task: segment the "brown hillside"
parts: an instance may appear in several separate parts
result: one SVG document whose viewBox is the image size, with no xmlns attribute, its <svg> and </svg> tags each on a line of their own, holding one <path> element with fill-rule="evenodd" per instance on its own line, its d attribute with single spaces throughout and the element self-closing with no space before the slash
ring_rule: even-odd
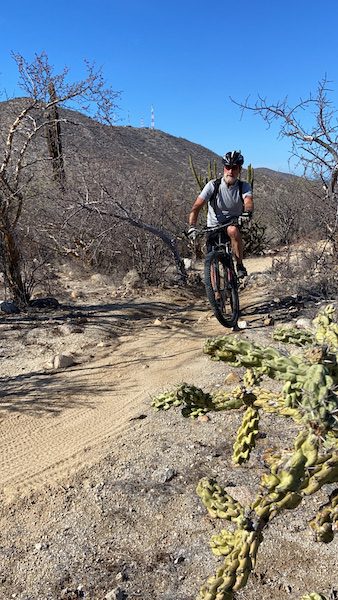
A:
<svg viewBox="0 0 338 600">
<path fill-rule="evenodd" d="M 160 130 L 127 126 L 110 126 L 104 125 L 78 112 L 62 108 L 59 115 L 64 122 L 62 126 L 63 146 L 69 176 L 76 178 L 80 164 L 82 169 L 87 165 L 94 163 L 107 168 L 106 179 L 114 173 L 128 179 L 133 178 L 136 171 L 139 176 L 147 178 L 152 174 L 155 178 L 159 177 L 164 180 L 166 189 L 170 188 L 174 196 L 177 189 L 182 190 L 189 201 L 194 197 L 197 188 L 189 166 L 189 155 L 191 155 L 195 165 L 202 173 L 206 173 L 208 161 L 217 161 L 220 173 L 222 169 L 220 156 L 208 149 L 183 138 L 173 136 Z M 286 174 L 259 167 L 255 172 L 255 186 L 258 196 L 263 200 L 276 184 L 286 188 L 292 188 L 299 178 Z M 8 128 L 28 100 L 21 98 L 0 103 L 0 120 L 2 141 L 6 138 Z M 40 152 L 45 152 L 45 141 L 42 135 L 38 145 Z M 251 157 L 246 157 L 248 163 Z"/>
<path fill-rule="evenodd" d="M 90 266 L 120 273 L 135 267 L 145 281 L 157 283 L 172 256 L 159 238 L 140 229 L 135 230 L 135 220 L 158 230 L 167 230 L 173 238 L 181 238 L 192 203 L 198 192 L 198 187 L 189 165 L 190 155 L 197 170 L 205 177 L 209 162 L 218 164 L 218 172 L 222 172 L 221 157 L 205 147 L 157 130 L 124 126 L 108 126 L 76 111 L 61 108 L 59 112 L 66 183 L 64 192 L 53 179 L 52 163 L 48 153 L 42 110 L 35 108 L 22 122 L 14 137 L 13 149 L 7 169 L 10 178 L 15 172 L 20 151 L 31 129 L 33 119 L 40 128 L 24 155 L 24 167 L 21 172 L 20 188 L 25 198 L 17 230 L 22 239 L 20 243 L 23 255 L 31 261 L 44 248 L 39 262 L 53 262 L 56 255 L 74 256 Z M 308 198 L 300 178 L 266 169 L 255 169 L 254 189 L 257 221 L 267 226 L 270 239 L 275 239 L 271 205 L 287 202 L 292 206 L 296 199 L 298 205 L 304 205 Z M 21 98 L 0 103 L 0 144 L 3 150 L 10 127 L 30 100 Z"/>
</svg>

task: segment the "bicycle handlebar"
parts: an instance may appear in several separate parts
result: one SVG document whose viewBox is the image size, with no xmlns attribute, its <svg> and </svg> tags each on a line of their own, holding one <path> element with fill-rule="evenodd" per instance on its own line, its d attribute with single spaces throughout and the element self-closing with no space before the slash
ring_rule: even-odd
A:
<svg viewBox="0 0 338 600">
<path fill-rule="evenodd" d="M 246 222 L 250 222 L 250 217 L 248 213 L 241 213 L 243 214 L 237 217 L 231 217 L 230 220 L 225 223 L 220 224 L 212 227 L 204 227 L 200 229 L 195 230 L 196 237 L 200 237 L 206 234 L 210 233 L 214 233 L 223 229 L 231 225 L 237 225 L 240 227 Z M 185 230 L 184 234 L 189 237 L 187 232 Z"/>
<path fill-rule="evenodd" d="M 210 227 L 205 227 L 196 231 L 197 236 L 198 235 L 203 235 L 209 233 L 215 233 L 218 231 L 222 230 L 229 225 L 238 224 L 238 220 L 237 218 L 233 218 L 232 220 L 226 223 L 220 224 L 216 226 Z"/>
</svg>

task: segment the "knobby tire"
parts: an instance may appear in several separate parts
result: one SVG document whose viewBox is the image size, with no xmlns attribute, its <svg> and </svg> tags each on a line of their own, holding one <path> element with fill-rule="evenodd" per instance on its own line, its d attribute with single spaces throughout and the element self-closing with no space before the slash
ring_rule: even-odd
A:
<svg viewBox="0 0 338 600">
<path fill-rule="evenodd" d="M 237 279 L 235 274 L 232 268 L 230 268 L 225 257 L 214 251 L 206 255 L 204 270 L 206 294 L 215 316 L 222 325 L 227 328 L 236 327 L 239 316 L 239 301 Z M 215 294 L 217 291 L 220 299 L 216 299 Z M 211 276 L 214 271 L 214 277 Z"/>
</svg>

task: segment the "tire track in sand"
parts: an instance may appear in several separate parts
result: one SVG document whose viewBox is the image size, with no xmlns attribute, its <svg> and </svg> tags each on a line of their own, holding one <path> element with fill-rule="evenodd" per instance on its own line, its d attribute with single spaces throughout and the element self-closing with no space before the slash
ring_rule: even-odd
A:
<svg viewBox="0 0 338 600">
<path fill-rule="evenodd" d="M 213 368 L 220 369 L 219 365 L 214 365 L 200 352 L 206 335 L 211 335 L 214 328 L 220 334 L 218 324 L 213 320 L 203 325 L 167 329 L 159 327 L 148 327 L 132 336 L 127 337 L 110 355 L 88 364 L 76 366 L 60 372 L 41 374 L 31 374 L 19 388 L 19 398 L 14 391 L 4 397 L 0 404 L 0 489 L 6 498 L 24 494 L 45 484 L 50 484 L 73 473 L 84 465 L 93 464 L 109 451 L 109 440 L 121 438 L 125 429 L 134 425 L 129 421 L 143 410 L 151 395 L 184 380 L 197 382 L 200 386 Z"/>
<path fill-rule="evenodd" d="M 22 495 L 42 486 L 52 484 L 73 474 L 82 467 L 97 462 L 109 452 L 109 442 L 123 440 L 123 432 L 128 428 L 135 426 L 131 419 L 150 408 L 150 396 L 181 382 L 186 381 L 202 387 L 210 384 L 213 374 L 224 373 L 224 365 L 210 360 L 201 350 L 206 337 L 226 334 L 226 330 L 212 317 L 205 300 L 180 312 L 180 320 L 161 327 L 155 327 L 149 323 L 129 336 L 121 337 L 119 345 L 101 358 L 86 364 L 80 364 L 63 371 L 30 373 L 12 378 L 11 385 L 0 391 L 0 494 L 9 499 L 18 494 Z M 262 299 L 261 294 L 252 295 L 245 292 L 241 294 L 241 306 L 257 305 Z"/>
</svg>

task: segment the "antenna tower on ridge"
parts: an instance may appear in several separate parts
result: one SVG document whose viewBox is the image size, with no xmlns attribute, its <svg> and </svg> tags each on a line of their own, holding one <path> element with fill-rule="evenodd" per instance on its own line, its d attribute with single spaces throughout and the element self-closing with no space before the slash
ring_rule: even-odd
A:
<svg viewBox="0 0 338 600">
<path fill-rule="evenodd" d="M 151 129 L 154 129 L 155 127 L 155 122 L 154 109 L 152 105 L 151 108 Z"/>
</svg>

